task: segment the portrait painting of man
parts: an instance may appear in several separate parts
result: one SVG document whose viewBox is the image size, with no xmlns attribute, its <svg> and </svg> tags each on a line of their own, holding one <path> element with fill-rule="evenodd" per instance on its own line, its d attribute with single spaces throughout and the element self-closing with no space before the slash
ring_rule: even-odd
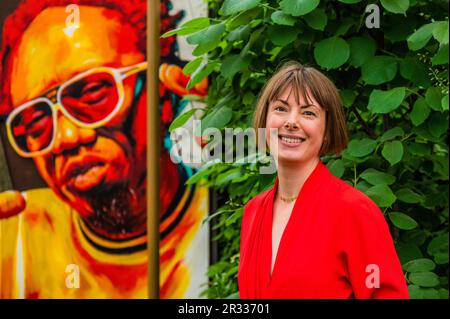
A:
<svg viewBox="0 0 450 319">
<path fill-rule="evenodd" d="M 157 272 L 148 268 L 146 187 L 147 147 L 146 114 L 159 108 L 147 109 L 147 9 L 145 0 L 25 0 L 20 2 L 3 22 L 1 43 L 0 114 L 5 137 L 2 143 L 13 149 L 16 156 L 30 160 L 45 186 L 19 191 L 14 188 L 0 192 L 0 298 L 148 298 L 148 277 Z M 184 187 L 172 187 L 177 184 L 184 185 L 182 170 L 168 163 L 171 159 L 163 152 L 160 158 L 149 162 L 160 166 L 161 180 L 169 179 L 173 183 L 162 183 L 160 188 L 161 208 L 161 227 L 164 237 L 160 250 L 161 271 L 168 274 L 160 279 L 160 298 L 182 298 L 189 286 L 189 267 L 183 266 L 183 255 L 199 226 L 207 208 L 205 202 L 207 191 Z M 12 175 L 21 175 L 16 170 Z"/>
</svg>

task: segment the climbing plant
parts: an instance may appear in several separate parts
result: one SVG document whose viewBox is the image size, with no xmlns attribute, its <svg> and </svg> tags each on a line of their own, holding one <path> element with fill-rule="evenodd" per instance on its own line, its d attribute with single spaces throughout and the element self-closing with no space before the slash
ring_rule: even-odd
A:
<svg viewBox="0 0 450 319">
<path fill-rule="evenodd" d="M 448 1 L 402 0 L 363 1 L 357 0 L 321 1 L 317 0 L 209 0 L 210 16 L 194 19 L 163 36 L 186 36 L 188 43 L 194 45 L 193 54 L 197 57 L 184 67 L 184 72 L 192 77 L 186 87 L 192 87 L 206 76 L 210 78 L 209 90 L 198 136 L 209 126 L 222 130 L 226 127 L 239 128 L 250 127 L 257 97 L 263 85 L 282 61 L 295 60 L 320 69 L 332 79 L 340 90 L 350 134 L 350 142 L 341 157 L 327 156 L 322 159 L 332 173 L 370 196 L 381 209 L 390 227 L 412 298 L 448 298 L 448 209 L 449 195 L 448 172 L 449 163 L 448 144 L 448 65 L 449 43 Z M 264 159 L 256 163 L 234 162 L 207 162 L 187 183 L 204 183 L 217 191 L 223 200 L 222 205 L 208 217 L 208 221 L 214 220 L 220 260 L 208 268 L 209 284 L 204 294 L 211 298 L 236 297 L 240 225 L 244 205 L 252 197 L 272 186 L 275 175 L 260 175 L 257 168 L 265 164 Z M 172 130 L 184 123 L 194 111 L 173 121 Z"/>
</svg>

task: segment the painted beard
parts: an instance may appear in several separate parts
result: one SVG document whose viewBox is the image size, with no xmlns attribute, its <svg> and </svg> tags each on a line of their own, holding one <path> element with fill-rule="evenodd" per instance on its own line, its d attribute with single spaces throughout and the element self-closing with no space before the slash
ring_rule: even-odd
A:
<svg viewBox="0 0 450 319">
<path fill-rule="evenodd" d="M 93 211 L 89 216 L 85 218 L 85 221 L 98 232 L 107 237 L 114 237 L 118 238 L 127 237 L 141 232 L 145 232 L 146 226 L 146 214 L 145 205 L 139 205 L 139 191 L 127 185 L 114 186 L 107 190 L 100 190 L 96 192 L 91 192 L 85 197 L 86 201 L 90 204 Z"/>
</svg>

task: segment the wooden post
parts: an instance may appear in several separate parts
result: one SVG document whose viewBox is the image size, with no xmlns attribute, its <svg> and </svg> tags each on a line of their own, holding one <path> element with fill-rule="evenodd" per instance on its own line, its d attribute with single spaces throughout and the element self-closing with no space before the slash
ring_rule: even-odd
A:
<svg viewBox="0 0 450 319">
<path fill-rule="evenodd" d="M 159 298 L 159 204 L 159 156 L 160 137 L 159 129 L 160 125 L 159 104 L 158 74 L 159 64 L 159 25 L 160 21 L 159 12 L 160 0 L 147 0 L 147 59 L 148 63 L 147 78 L 147 94 L 148 98 L 147 103 L 148 108 L 147 111 L 147 212 L 148 254 L 149 260 L 148 265 L 149 291 L 148 295 L 150 299 L 155 299 Z"/>
</svg>

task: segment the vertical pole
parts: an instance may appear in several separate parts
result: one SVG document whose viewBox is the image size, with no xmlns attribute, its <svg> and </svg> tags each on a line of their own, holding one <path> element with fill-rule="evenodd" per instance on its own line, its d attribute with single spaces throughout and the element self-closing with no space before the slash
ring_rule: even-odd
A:
<svg viewBox="0 0 450 319">
<path fill-rule="evenodd" d="M 159 194 L 159 163 L 160 159 L 159 150 L 160 143 L 159 130 L 160 125 L 159 106 L 158 72 L 159 66 L 159 12 L 160 0 L 147 0 L 147 59 L 148 63 L 147 78 L 147 92 L 148 96 L 147 105 L 147 202 L 147 215 L 148 253 L 149 261 L 148 265 L 149 291 L 148 298 L 155 299 L 159 298 Z"/>
</svg>

